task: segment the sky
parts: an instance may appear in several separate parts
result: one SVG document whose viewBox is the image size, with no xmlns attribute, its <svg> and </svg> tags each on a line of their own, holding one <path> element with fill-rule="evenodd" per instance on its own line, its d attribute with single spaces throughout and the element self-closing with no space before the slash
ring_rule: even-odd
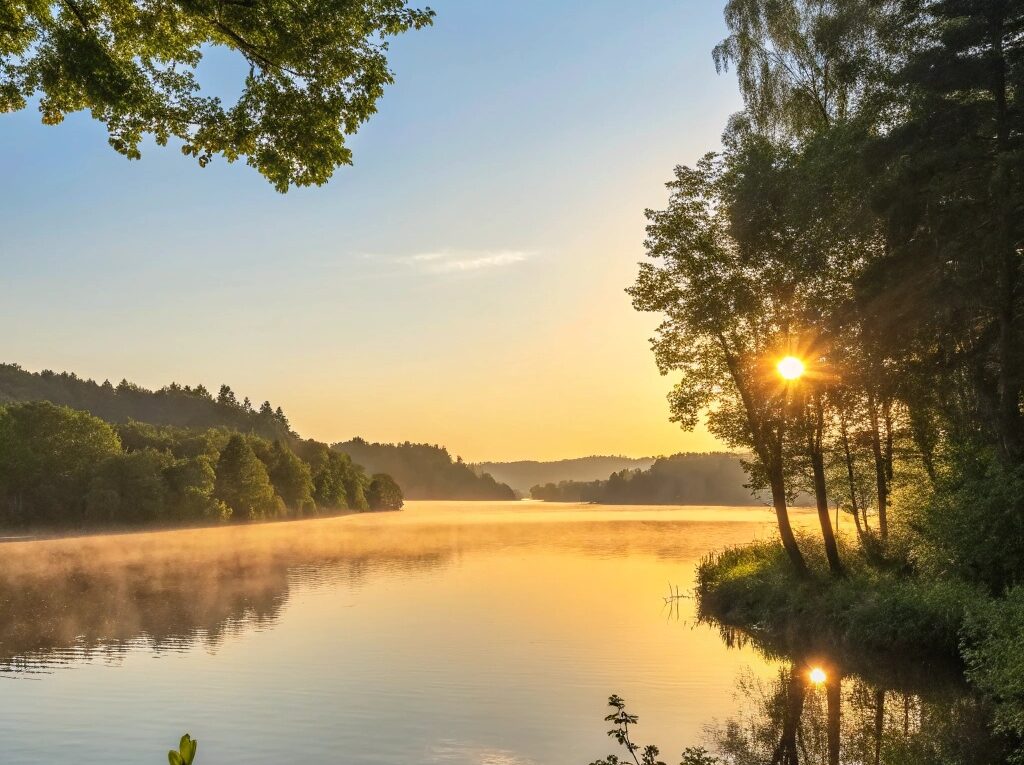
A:
<svg viewBox="0 0 1024 765">
<path fill-rule="evenodd" d="M 144 145 L 142 161 L 127 161 L 107 146 L 104 128 L 81 113 L 56 126 L 42 126 L 34 109 L 0 117 L 0 186 L 2 359 L 34 371 L 46 368 L 158 388 L 169 382 L 231 386 L 239 397 L 281 405 L 301 435 L 332 442 L 358 435 L 370 440 L 440 443 L 467 460 L 555 459 L 593 454 L 652 455 L 723 448 L 703 429 L 688 434 L 669 422 L 666 396 L 673 378 L 659 376 L 648 344 L 658 317 L 635 313 L 625 292 L 643 259 L 644 209 L 664 207 L 671 170 L 719 147 L 721 131 L 741 103 L 732 74 L 716 74 L 710 50 L 725 35 L 721 3 L 698 0 L 482 2 L 478 0 L 437 0 L 435 26 L 394 39 L 389 60 L 396 77 L 371 121 L 350 142 L 356 164 L 338 170 L 329 185 L 279 194 L 251 168 L 217 159 L 203 170 L 175 149 Z M 241 70 L 222 56 L 204 64 L 200 74 L 211 87 L 231 91 Z"/>
</svg>

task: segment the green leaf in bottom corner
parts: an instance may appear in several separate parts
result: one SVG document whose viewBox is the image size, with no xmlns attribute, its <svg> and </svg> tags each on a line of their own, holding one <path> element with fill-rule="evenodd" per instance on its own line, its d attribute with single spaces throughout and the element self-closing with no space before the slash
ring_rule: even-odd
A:
<svg viewBox="0 0 1024 765">
<path fill-rule="evenodd" d="M 168 757 L 169 765 L 185 765 L 181 757 L 177 751 L 171 750 L 168 753 Z"/>
</svg>

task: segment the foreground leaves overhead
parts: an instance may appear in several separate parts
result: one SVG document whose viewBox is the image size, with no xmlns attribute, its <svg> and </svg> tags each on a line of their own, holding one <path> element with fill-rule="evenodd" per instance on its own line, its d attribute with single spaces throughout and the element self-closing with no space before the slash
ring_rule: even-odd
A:
<svg viewBox="0 0 1024 765">
<path fill-rule="evenodd" d="M 149 134 L 161 146 L 178 137 L 183 152 L 205 166 L 218 154 L 230 161 L 243 158 L 283 193 L 290 187 L 325 183 L 338 165 L 351 164 L 352 154 L 345 142 L 376 110 L 376 102 L 393 79 L 387 60 L 387 38 L 431 24 L 433 10 L 409 8 L 405 0 L 297 0 L 176 0 L 169 2 L 94 0 L 64 0 L 54 3 L 2 0 L 0 4 L 0 112 L 19 111 L 37 99 L 44 124 L 58 124 L 70 113 L 86 110 L 107 126 L 109 145 L 128 158 L 140 158 L 140 142 Z M 201 87 L 197 72 L 202 59 L 214 47 L 225 48 L 242 59 L 247 69 L 233 105 Z"/>
</svg>

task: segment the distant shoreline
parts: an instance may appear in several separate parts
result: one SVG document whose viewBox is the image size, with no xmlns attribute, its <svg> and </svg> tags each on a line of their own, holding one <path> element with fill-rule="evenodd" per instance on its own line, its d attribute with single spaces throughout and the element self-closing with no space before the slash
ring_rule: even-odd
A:
<svg viewBox="0 0 1024 765">
<path fill-rule="evenodd" d="M 179 525 L 129 526 L 115 526 L 72 529 L 42 529 L 37 532 L 30 530 L 15 535 L 14 530 L 0 530 L 0 545 L 26 542 L 49 541 L 82 538 L 120 536 L 166 533 L 197 530 L 216 529 L 227 531 L 265 525 L 299 524 L 314 521 L 322 521 L 351 516 L 401 512 L 401 510 L 347 510 L 341 512 L 303 518 L 273 519 L 266 519 L 232 523 L 214 523 Z"/>
</svg>

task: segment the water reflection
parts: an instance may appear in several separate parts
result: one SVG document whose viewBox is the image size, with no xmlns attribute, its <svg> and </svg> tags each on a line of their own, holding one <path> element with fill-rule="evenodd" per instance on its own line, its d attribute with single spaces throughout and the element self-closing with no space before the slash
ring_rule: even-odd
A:
<svg viewBox="0 0 1024 765">
<path fill-rule="evenodd" d="M 744 672 L 737 683 L 738 714 L 708 726 L 710 742 L 730 765 L 917 765 L 961 763 L 965 765 L 986 765 L 1006 762 L 1011 744 L 989 731 L 989 711 L 984 703 L 969 692 L 952 671 L 919 676 L 915 682 L 892 683 L 895 673 L 862 675 L 849 672 L 844 664 L 815 655 L 795 657 L 781 663 L 776 676 L 765 679 Z"/>
<path fill-rule="evenodd" d="M 445 566 L 471 552 L 550 547 L 605 558 L 620 558 L 639 553 L 667 559 L 689 559 L 705 551 L 708 538 L 725 532 L 730 522 L 706 523 L 698 512 L 694 521 L 671 522 L 663 511 L 636 509 L 609 522 L 588 511 L 510 512 L 505 505 L 500 514 L 441 512 L 428 506 L 411 512 L 280 524 L 9 543 L 0 549 L 0 673 L 34 673 L 65 664 L 98 659 L 116 663 L 127 650 L 182 651 L 198 644 L 215 651 L 227 636 L 272 627 L 295 587 L 313 588 L 341 582 L 354 588 L 379 571 L 391 576 Z M 750 526 L 750 511 L 745 511 L 746 524 Z"/>
<path fill-rule="evenodd" d="M 707 551 L 772 533 L 771 514 L 747 509 L 532 508 L 524 503 L 429 506 L 414 502 L 407 512 L 275 525 L 0 544 L 0 683 L 0 731 L 5 765 L 71 762 L 83 752 L 114 749 L 118 763 L 162 761 L 168 742 L 187 729 L 201 740 L 204 762 L 334 764 L 344 752 L 365 763 L 538 764 L 590 762 L 606 752 L 603 701 L 618 690 L 642 711 L 644 735 L 673 752 L 700 740 L 709 719 L 716 717 L 745 762 L 770 762 L 797 698 L 803 707 L 788 720 L 800 762 L 829 762 L 826 689 L 807 686 L 780 697 L 778 666 L 807 668 L 810 651 L 798 663 L 749 650 L 728 650 L 716 631 L 693 625 L 692 572 Z M 903 693 L 923 700 L 908 707 L 908 730 L 925 725 L 925 703 L 951 718 L 971 710 L 955 682 L 944 701 L 918 690 L 910 673 L 873 674 L 845 660 L 841 669 L 841 763 L 872 749 L 873 691 L 884 687 L 884 729 L 899 724 Z M 749 692 L 739 704 L 732 698 L 732 680 L 746 666 Z M 880 762 L 896 763 L 882 742 Z M 734 646 L 745 639 L 725 632 Z M 865 686 L 853 699 L 858 676 Z"/>
</svg>

